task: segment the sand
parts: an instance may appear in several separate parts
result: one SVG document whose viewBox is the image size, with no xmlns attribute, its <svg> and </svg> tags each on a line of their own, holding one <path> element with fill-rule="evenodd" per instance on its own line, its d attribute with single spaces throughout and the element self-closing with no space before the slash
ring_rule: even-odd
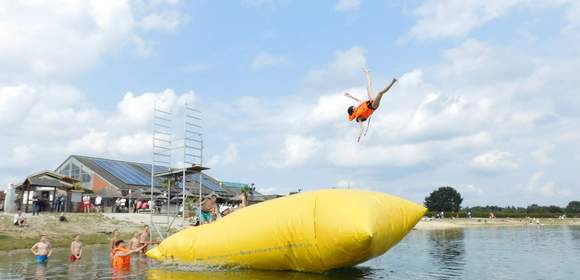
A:
<svg viewBox="0 0 580 280">
<path fill-rule="evenodd" d="M 530 224 L 530 219 L 509 219 L 505 218 L 487 219 L 480 218 L 466 219 L 453 219 L 448 218 L 444 219 L 434 219 L 429 221 L 421 220 L 415 227 L 416 230 L 435 230 L 459 228 L 480 227 L 517 226 L 538 226 L 535 222 Z M 571 219 L 571 218 L 562 220 L 550 218 L 539 219 L 541 225 L 575 225 L 580 226 L 580 219 Z"/>
<path fill-rule="evenodd" d="M 142 224 L 107 217 L 101 214 L 96 214 L 66 213 L 67 222 L 59 222 L 59 214 L 54 213 L 42 213 L 39 217 L 26 214 L 27 226 L 23 227 L 17 227 L 12 224 L 14 214 L 0 214 L 0 250 L 10 250 L 14 249 L 27 248 L 36 242 L 41 234 L 46 235 L 55 246 L 68 246 L 73 235 L 77 234 L 81 234 L 81 238 L 88 243 L 92 244 L 101 243 L 107 243 L 111 232 L 115 229 L 119 229 L 123 237 L 127 237 L 136 231 L 142 229 Z"/>
</svg>

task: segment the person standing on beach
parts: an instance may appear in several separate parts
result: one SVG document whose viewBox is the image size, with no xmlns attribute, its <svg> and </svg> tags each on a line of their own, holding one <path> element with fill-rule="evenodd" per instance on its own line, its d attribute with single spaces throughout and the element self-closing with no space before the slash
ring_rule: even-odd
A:
<svg viewBox="0 0 580 280">
<path fill-rule="evenodd" d="M 150 237 L 149 226 L 145 224 L 144 228 L 139 237 L 139 247 L 140 245 L 142 249 L 142 253 L 144 253 L 147 251 L 147 247 L 150 242 Z"/>
<path fill-rule="evenodd" d="M 90 197 L 88 195 L 84 195 L 82 199 L 83 205 L 83 209 L 84 213 L 89 213 L 90 207 Z"/>
<path fill-rule="evenodd" d="M 73 240 L 71 243 L 70 250 L 71 254 L 69 258 L 71 262 L 74 262 L 80 259 L 82 254 L 82 243 L 80 240 L 80 235 L 78 234 L 76 235 L 75 235 Z"/>
<path fill-rule="evenodd" d="M 100 213 L 101 211 L 102 197 L 100 196 L 96 196 L 95 201 L 95 206 L 97 213 Z"/>
<path fill-rule="evenodd" d="M 47 263 L 49 257 L 51 256 L 52 252 L 52 248 L 50 243 L 46 235 L 41 235 L 40 237 L 40 241 L 33 245 L 31 249 L 31 252 L 35 255 L 36 261 L 39 264 L 43 264 Z"/>
<path fill-rule="evenodd" d="M 35 194 L 32 199 L 32 216 L 39 215 L 40 209 L 40 205 L 38 196 Z"/>
</svg>

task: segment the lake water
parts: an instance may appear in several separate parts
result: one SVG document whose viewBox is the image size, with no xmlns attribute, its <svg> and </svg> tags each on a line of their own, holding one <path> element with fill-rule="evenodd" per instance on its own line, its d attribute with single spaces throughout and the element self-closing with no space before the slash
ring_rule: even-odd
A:
<svg viewBox="0 0 580 280">
<path fill-rule="evenodd" d="M 353 268 L 337 270 L 324 274 L 318 274 L 240 270 L 220 270 L 189 266 L 160 265 L 142 257 L 133 257 L 133 264 L 131 272 L 118 274 L 112 272 L 108 257 L 108 246 L 90 246 L 86 248 L 83 258 L 80 262 L 72 264 L 67 261 L 67 249 L 56 249 L 47 266 L 36 265 L 29 251 L 23 250 L 0 253 L 0 279 L 166 279 L 170 280 L 201 279 L 399 279 L 580 279 L 580 227 L 566 226 L 549 226 L 541 227 L 529 226 L 527 227 L 515 227 L 477 228 L 427 231 L 421 230 L 412 231 L 406 238 L 384 255 Z"/>
</svg>

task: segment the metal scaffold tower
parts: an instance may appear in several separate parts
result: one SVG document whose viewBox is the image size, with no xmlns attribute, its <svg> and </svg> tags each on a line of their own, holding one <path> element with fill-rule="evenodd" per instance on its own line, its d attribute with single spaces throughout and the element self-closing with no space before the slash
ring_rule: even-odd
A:
<svg viewBox="0 0 580 280">
<path fill-rule="evenodd" d="M 157 206 L 160 199 L 153 194 L 164 188 L 166 183 L 167 190 L 161 199 L 165 202 L 167 207 L 158 211 L 156 207 L 152 207 L 151 216 L 151 240 L 155 232 L 162 239 L 167 237 L 179 216 L 185 218 L 186 203 L 189 196 L 196 196 L 193 189 L 195 180 L 199 182 L 199 199 L 201 203 L 203 175 L 202 171 L 208 169 L 202 166 L 203 160 L 203 136 L 201 111 L 194 108 L 186 101 L 183 107 L 183 131 L 179 133 L 180 138 L 175 137 L 175 132 L 179 130 L 179 124 L 173 125 L 178 117 L 174 118 L 173 113 L 169 110 L 162 110 L 155 105 L 152 129 L 153 141 L 151 172 L 151 206 Z M 170 205 L 173 200 L 177 203 L 173 212 Z M 193 179 L 198 176 L 198 180 Z M 189 187 L 188 182 L 192 183 Z"/>
<path fill-rule="evenodd" d="M 150 231 L 151 239 L 153 239 L 154 230 L 162 240 L 165 236 L 162 232 L 161 226 L 165 225 L 169 227 L 169 218 L 168 214 L 165 221 L 156 220 L 155 216 L 158 204 L 156 195 L 158 187 L 162 187 L 163 182 L 157 178 L 159 175 L 171 169 L 172 161 L 171 162 L 173 133 L 172 128 L 172 112 L 159 109 L 156 102 L 153 109 L 154 113 L 152 131 L 152 140 L 153 144 L 152 149 L 151 177 L 150 204 L 151 217 L 150 218 L 151 227 Z M 167 204 L 169 208 L 170 186 L 171 188 L 169 181 L 167 184 Z"/>
<path fill-rule="evenodd" d="M 202 118 L 201 111 L 193 108 L 186 102 L 184 108 L 184 129 L 183 148 L 183 152 L 182 183 L 182 201 L 185 210 L 185 205 L 187 197 L 186 192 L 186 175 L 188 167 L 200 167 L 198 174 L 199 178 L 199 202 L 201 207 L 203 175 L 202 177 L 203 149 L 203 141 Z"/>
</svg>

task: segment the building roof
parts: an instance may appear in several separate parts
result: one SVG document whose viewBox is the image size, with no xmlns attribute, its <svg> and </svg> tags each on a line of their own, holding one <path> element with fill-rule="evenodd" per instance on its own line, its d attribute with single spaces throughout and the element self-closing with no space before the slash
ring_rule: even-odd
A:
<svg viewBox="0 0 580 280">
<path fill-rule="evenodd" d="M 227 190 L 236 194 L 237 195 L 239 195 L 241 192 L 241 188 L 242 188 L 249 185 L 250 184 L 235 182 L 221 182 L 223 187 L 227 189 Z M 258 196 L 262 196 L 262 194 L 255 190 L 254 189 L 253 195 Z"/>
<path fill-rule="evenodd" d="M 74 158 L 87 168 L 91 170 L 108 182 L 121 190 L 121 192 L 131 189 L 134 191 L 139 190 L 143 190 L 150 187 L 152 164 L 118 160 L 78 155 L 72 155 L 57 168 L 58 169 L 71 158 Z M 223 196 L 231 195 L 225 188 L 221 187 L 219 181 L 212 177 L 202 172 L 202 194 L 207 195 L 213 192 Z M 199 189 L 199 176 L 192 174 L 196 171 L 206 170 L 207 168 L 194 166 L 186 170 L 191 179 L 186 180 L 186 187 L 195 190 Z M 166 167 L 159 166 L 155 166 L 155 176 L 164 175 L 163 177 L 172 176 L 176 176 L 180 177 L 181 173 L 176 169 L 170 169 Z M 154 180 L 157 188 L 166 188 L 159 177 Z M 181 190 L 181 184 L 170 189 L 172 193 L 177 189 Z M 198 193 L 196 190 L 192 193 Z"/>
<path fill-rule="evenodd" d="M 46 170 L 46 171 L 37 172 L 27 177 L 17 188 L 42 187 L 53 187 L 67 189 L 72 189 L 74 183 L 79 181 L 72 178 L 67 177 L 62 175 L 55 172 Z"/>
</svg>

